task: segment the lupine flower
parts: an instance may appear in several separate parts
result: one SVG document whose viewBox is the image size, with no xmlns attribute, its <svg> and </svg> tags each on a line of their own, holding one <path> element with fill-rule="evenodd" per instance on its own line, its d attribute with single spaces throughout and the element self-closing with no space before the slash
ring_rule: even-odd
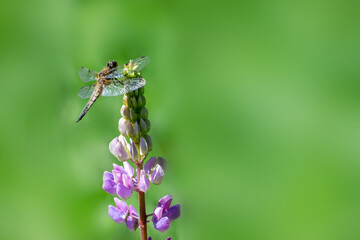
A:
<svg viewBox="0 0 360 240">
<path fill-rule="evenodd" d="M 108 212 L 109 216 L 116 222 L 119 223 L 123 223 L 125 220 L 128 214 L 128 205 L 124 202 L 118 199 L 119 198 L 114 198 L 115 203 L 116 207 L 109 205 Z"/>
<path fill-rule="evenodd" d="M 125 222 L 127 227 L 131 230 L 136 230 L 139 225 L 138 224 L 138 214 L 134 207 L 131 205 L 128 206 L 125 202 L 117 198 L 114 198 L 115 203 L 116 207 L 109 205 L 108 215 L 117 223 L 121 223 Z"/>
<path fill-rule="evenodd" d="M 166 165 L 166 161 L 164 158 L 160 157 L 151 157 L 145 164 L 144 169 L 146 174 L 148 174 L 149 179 L 152 183 L 157 185 L 161 183 L 163 179 L 165 172 Z"/>
<path fill-rule="evenodd" d="M 102 186 L 105 191 L 112 195 L 115 195 L 116 193 L 116 183 L 115 183 L 113 174 L 107 171 L 105 171 L 103 177 L 103 186 Z"/>
<path fill-rule="evenodd" d="M 128 199 L 132 194 L 133 186 L 134 188 L 133 181 L 134 170 L 128 162 L 123 162 L 124 167 L 119 166 L 115 164 L 113 164 L 114 168 L 112 172 L 113 174 L 115 183 L 117 183 L 116 188 L 116 192 L 119 197 L 124 199 Z"/>
<path fill-rule="evenodd" d="M 129 205 L 129 215 L 127 219 L 126 220 L 126 225 L 130 230 L 135 231 L 138 227 L 139 226 L 138 221 L 138 213 L 135 208 L 131 205 Z"/>
<path fill-rule="evenodd" d="M 119 197 L 125 199 L 129 198 L 132 194 L 133 186 L 133 180 L 132 178 L 134 174 L 134 170 L 128 162 L 123 162 L 124 167 L 113 164 L 114 168 L 112 172 L 112 173 L 106 171 L 104 172 L 103 181 L 103 189 L 107 192 L 113 195 L 116 193 Z"/>
<path fill-rule="evenodd" d="M 105 171 L 103 177 L 103 189 L 110 194 L 114 195 L 117 194 L 120 198 L 124 199 L 128 199 L 132 194 L 133 189 L 134 191 L 134 185 L 138 185 L 138 189 L 143 192 L 145 192 L 149 189 L 150 185 L 148 180 L 145 175 L 145 171 L 143 170 L 139 173 L 140 177 L 139 184 L 134 176 L 134 170 L 131 165 L 127 162 L 123 162 L 123 166 L 118 166 L 117 164 L 113 164 L 114 169 L 113 169 L 112 173 Z"/>
<path fill-rule="evenodd" d="M 140 180 L 138 186 L 139 190 L 143 192 L 145 192 L 149 189 L 150 185 L 149 181 L 146 177 L 145 175 L 145 171 L 143 170 L 141 170 L 140 173 Z"/>
<path fill-rule="evenodd" d="M 115 156 L 118 160 L 123 162 L 130 159 L 130 156 L 129 145 L 124 136 L 120 135 L 120 136 L 115 138 L 110 142 L 109 147 L 110 152 Z"/>
<path fill-rule="evenodd" d="M 167 195 L 159 200 L 158 204 L 153 213 L 153 217 L 152 220 L 154 224 L 154 228 L 161 232 L 165 231 L 170 227 L 170 223 L 174 220 L 180 216 L 180 205 L 178 204 L 170 207 L 171 201 L 172 201 L 172 197 L 171 195 Z"/>
</svg>

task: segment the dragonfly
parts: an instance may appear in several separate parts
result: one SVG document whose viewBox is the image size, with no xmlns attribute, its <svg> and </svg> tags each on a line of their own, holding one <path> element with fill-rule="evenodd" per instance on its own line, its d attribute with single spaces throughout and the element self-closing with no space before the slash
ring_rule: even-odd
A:
<svg viewBox="0 0 360 240">
<path fill-rule="evenodd" d="M 145 56 L 143 56 L 136 59 L 130 61 L 122 66 L 118 66 L 117 62 L 115 60 L 109 61 L 105 67 L 99 72 L 92 71 L 85 67 L 81 67 L 78 72 L 81 79 L 85 82 L 96 81 L 95 83 L 83 87 L 79 90 L 78 95 L 80 98 L 85 99 L 90 98 L 88 102 L 76 122 L 79 122 L 85 115 L 100 95 L 105 96 L 117 96 L 122 95 L 135 90 L 142 87 L 146 84 L 146 80 L 140 76 L 140 71 L 149 63 L 150 59 Z"/>
</svg>

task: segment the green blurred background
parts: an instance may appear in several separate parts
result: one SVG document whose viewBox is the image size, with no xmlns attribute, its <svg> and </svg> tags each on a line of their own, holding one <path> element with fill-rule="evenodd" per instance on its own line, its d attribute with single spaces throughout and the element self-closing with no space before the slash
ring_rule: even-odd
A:
<svg viewBox="0 0 360 240">
<path fill-rule="evenodd" d="M 148 231 L 154 240 L 162 240 L 169 236 L 176 240 L 218 239 L 275 240 L 360 239 L 360 26 L 359 1 L 212 1 L 151 1 L 147 0 L 119 1 L 69 1 L 2 1 L 0 8 L 0 79 L 1 83 L 0 162 L 0 239 L 58 240 L 139 239 L 139 232 L 129 232 L 124 225 L 118 225 L 107 216 L 107 206 L 114 203 L 112 197 L 102 190 L 102 175 L 117 160 L 108 152 L 108 144 L 118 134 L 117 123 L 120 117 L 121 97 L 100 98 L 81 122 L 74 122 L 87 102 L 77 97 L 77 92 L 84 84 L 76 74 L 81 65 L 98 71 L 111 59 L 124 63 L 130 59 L 145 55 L 151 57 L 151 63 L 142 71 L 147 83 L 145 91 L 152 128 L 150 132 L 154 143 L 153 156 L 161 155 L 168 160 L 168 172 L 161 186 L 152 186 L 146 195 L 148 212 L 152 210 L 161 196 L 172 194 L 175 202 L 182 205 L 182 216 L 172 224 L 170 230 L 163 234 L 155 232 L 151 224 Z M 129 202 L 137 205 L 134 195 Z"/>
</svg>

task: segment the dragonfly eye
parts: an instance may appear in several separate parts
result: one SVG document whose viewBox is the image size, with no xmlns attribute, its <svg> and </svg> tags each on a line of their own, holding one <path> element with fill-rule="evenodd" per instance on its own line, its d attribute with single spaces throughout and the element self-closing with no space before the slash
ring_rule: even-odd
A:
<svg viewBox="0 0 360 240">
<path fill-rule="evenodd" d="M 107 67 L 112 68 L 118 67 L 117 66 L 117 62 L 115 60 L 111 60 L 113 61 L 109 61 L 107 64 Z"/>
</svg>

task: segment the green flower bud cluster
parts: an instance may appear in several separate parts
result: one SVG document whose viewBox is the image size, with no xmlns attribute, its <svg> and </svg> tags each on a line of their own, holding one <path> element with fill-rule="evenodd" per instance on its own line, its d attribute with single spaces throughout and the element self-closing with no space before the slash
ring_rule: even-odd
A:
<svg viewBox="0 0 360 240">
<path fill-rule="evenodd" d="M 146 99 L 144 95 L 144 87 L 143 87 L 131 92 L 124 95 L 123 100 L 123 105 L 121 109 L 121 113 L 122 117 L 119 121 L 119 130 L 123 136 L 131 139 L 132 145 L 133 147 L 130 146 L 130 151 L 136 160 L 138 155 L 144 156 L 148 154 L 152 149 L 152 142 L 151 138 L 148 134 L 151 126 L 150 122 L 148 118 L 148 111 L 146 107 Z"/>
</svg>

